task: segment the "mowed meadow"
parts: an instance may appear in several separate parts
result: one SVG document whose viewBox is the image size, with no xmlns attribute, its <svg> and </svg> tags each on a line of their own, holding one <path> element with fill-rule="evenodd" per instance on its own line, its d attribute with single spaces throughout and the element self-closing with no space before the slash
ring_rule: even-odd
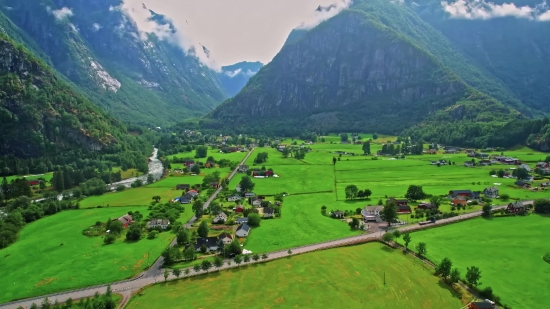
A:
<svg viewBox="0 0 550 309">
<path fill-rule="evenodd" d="M 413 248 L 419 242 L 426 242 L 428 252 L 426 257 L 437 264 L 447 256 L 453 263 L 453 267 L 458 267 L 463 278 L 467 267 L 476 266 L 480 268 L 482 277 L 480 288 L 491 287 L 494 293 L 500 297 L 502 302 L 516 309 L 541 308 L 547 308 L 550 303 L 550 264 L 544 261 L 543 257 L 546 253 L 550 253 L 550 217 L 532 214 L 525 217 L 498 217 L 490 219 L 480 218 L 440 227 L 412 233 L 412 240 L 408 248 Z"/>
<path fill-rule="evenodd" d="M 197 308 L 334 308 L 343 306 L 347 308 L 389 308 L 388 303 L 393 308 L 461 308 L 463 304 L 453 291 L 439 282 L 438 278 L 432 275 L 432 270 L 421 262 L 396 250 L 391 250 L 377 243 L 325 250 L 303 254 L 264 263 L 247 266 L 242 266 L 238 269 L 216 272 L 200 276 L 153 285 L 133 297 L 128 304 L 129 309 L 146 308 L 174 308 L 178 307 Z M 264 284 L 253 284 L 259 280 Z M 384 275 L 387 281 L 384 285 Z"/>
<path fill-rule="evenodd" d="M 15 299 L 47 294 L 58 291 L 83 287 L 125 279 L 140 273 L 147 267 L 149 252 L 151 265 L 174 237 L 170 232 L 164 232 L 154 239 L 143 239 L 137 242 L 125 242 L 122 236 L 112 244 L 104 245 L 102 237 L 86 237 L 81 232 L 93 225 L 98 221 L 105 222 L 123 215 L 130 211 L 138 210 L 145 216 L 149 213 L 146 207 L 113 207 L 98 209 L 86 209 L 66 211 L 36 221 L 25 226 L 16 242 L 7 248 L 0 250 L 0 285 L 2 289 L 0 296 L 0 302 L 6 302 Z"/>
</svg>

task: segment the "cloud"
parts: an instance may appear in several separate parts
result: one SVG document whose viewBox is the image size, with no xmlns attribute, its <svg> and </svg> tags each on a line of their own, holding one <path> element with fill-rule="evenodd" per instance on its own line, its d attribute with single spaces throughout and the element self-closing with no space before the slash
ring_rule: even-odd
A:
<svg viewBox="0 0 550 309">
<path fill-rule="evenodd" d="M 51 12 L 57 20 L 63 20 L 74 15 L 71 9 L 66 7 L 64 7 L 58 10 L 52 10 L 50 8 L 49 12 L 51 10 Z"/>
<path fill-rule="evenodd" d="M 217 64 L 212 56 L 210 51 L 197 41 L 187 36 L 182 32 L 174 30 L 170 24 L 160 24 L 152 19 L 153 15 L 151 12 L 143 3 L 139 4 L 133 1 L 124 1 L 121 8 L 123 12 L 135 22 L 140 32 L 140 36 L 143 41 L 147 40 L 148 34 L 153 34 L 160 39 L 181 47 L 185 53 L 196 57 L 204 65 L 217 72 L 221 72 L 221 65 Z"/>
<path fill-rule="evenodd" d="M 92 26 L 93 31 L 95 32 L 99 31 L 102 27 L 100 24 L 96 23 L 95 22 Z"/>
<path fill-rule="evenodd" d="M 74 32 L 79 32 L 79 30 L 74 24 L 70 23 L 68 23 L 68 24 Z"/>
<path fill-rule="evenodd" d="M 534 7 L 527 6 L 517 6 L 513 3 L 496 4 L 492 2 L 487 2 L 483 0 L 458 0 L 455 2 L 450 3 L 446 1 L 442 1 L 441 4 L 444 10 L 450 14 L 452 18 L 473 19 L 480 19 L 484 20 L 502 17 L 513 17 L 531 20 L 547 21 L 550 20 L 550 14 L 547 8 L 546 1 Z"/>
<path fill-rule="evenodd" d="M 300 29 L 304 29 L 308 30 L 314 28 L 322 22 L 331 18 L 335 16 L 345 9 L 349 8 L 352 4 L 354 0 L 337 0 L 337 1 L 327 6 L 320 6 L 313 12 L 313 16 L 309 16 L 306 20 L 299 24 L 297 28 Z"/>
<path fill-rule="evenodd" d="M 245 71 L 244 71 L 241 69 L 237 69 L 233 71 L 224 71 L 224 74 L 231 78 L 233 78 L 239 75 L 243 75 L 249 77 L 251 77 L 257 73 L 257 71 L 255 72 L 249 69 Z"/>
<path fill-rule="evenodd" d="M 111 12 L 113 11 L 117 11 L 121 8 L 118 6 L 112 6 L 112 4 L 109 8 L 110 13 Z"/>
</svg>

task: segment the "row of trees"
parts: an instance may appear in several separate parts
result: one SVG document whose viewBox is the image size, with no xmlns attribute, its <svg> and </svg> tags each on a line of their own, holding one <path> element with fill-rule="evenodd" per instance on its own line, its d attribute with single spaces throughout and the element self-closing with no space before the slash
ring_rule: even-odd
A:
<svg viewBox="0 0 550 309">
<path fill-rule="evenodd" d="M 358 198 L 362 199 L 363 198 L 367 199 L 372 195 L 372 191 L 370 189 L 360 190 L 359 190 L 357 186 L 352 184 L 353 185 L 347 185 L 345 189 L 346 199 L 354 199 Z"/>
<path fill-rule="evenodd" d="M 261 152 L 260 154 L 259 152 L 254 160 L 254 163 L 259 164 L 267 162 L 268 157 L 268 153 L 266 152 Z"/>
<path fill-rule="evenodd" d="M 105 294 L 96 293 L 93 297 L 80 299 L 76 303 L 70 298 L 62 304 L 57 301 L 57 300 L 53 303 L 47 298 L 44 299 L 40 305 L 33 303 L 28 309 L 116 309 L 118 306 L 113 296 L 110 284 L 108 286 Z M 19 307 L 18 309 L 23 309 L 23 307 Z"/>
</svg>

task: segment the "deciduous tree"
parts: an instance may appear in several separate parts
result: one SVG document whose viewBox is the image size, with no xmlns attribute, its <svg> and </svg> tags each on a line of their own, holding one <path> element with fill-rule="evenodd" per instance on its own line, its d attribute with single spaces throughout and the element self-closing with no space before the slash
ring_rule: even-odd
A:
<svg viewBox="0 0 550 309">
<path fill-rule="evenodd" d="M 243 176 L 239 184 L 241 188 L 241 192 L 249 192 L 254 190 L 255 184 L 249 176 Z"/>
<path fill-rule="evenodd" d="M 403 236 L 403 240 L 405 244 L 405 248 L 408 249 L 408 246 L 411 240 L 411 237 L 409 233 L 405 233 Z"/>
<path fill-rule="evenodd" d="M 423 256 L 425 256 L 427 253 L 427 246 L 425 242 L 419 242 L 416 247 L 418 255 Z"/>
<path fill-rule="evenodd" d="M 460 271 L 456 268 L 455 268 L 451 271 L 450 275 L 449 280 L 451 283 L 457 283 L 460 279 Z"/>
<path fill-rule="evenodd" d="M 203 238 L 207 237 L 208 235 L 209 230 L 208 225 L 206 221 L 207 220 L 202 220 L 197 230 L 198 235 Z"/>
<path fill-rule="evenodd" d="M 481 277 L 481 271 L 478 267 L 474 266 L 470 267 L 467 267 L 466 280 L 470 285 L 475 286 L 482 284 L 479 281 Z"/>
<path fill-rule="evenodd" d="M 422 186 L 416 185 L 410 185 L 408 188 L 406 195 L 405 193 L 405 198 L 415 201 L 426 197 L 426 195 L 423 191 Z"/>
<path fill-rule="evenodd" d="M 347 185 L 345 189 L 346 199 L 354 199 L 357 195 L 358 191 L 358 187 L 357 186 L 352 184 L 353 185 Z"/>
<path fill-rule="evenodd" d="M 253 226 L 251 227 L 256 227 L 260 226 L 261 220 L 261 218 L 259 214 L 255 213 L 249 213 L 247 219 L 248 217 L 248 225 Z"/>
<path fill-rule="evenodd" d="M 363 143 L 362 148 L 363 151 L 365 155 L 370 155 L 371 153 L 371 151 L 370 142 L 367 141 Z"/>
<path fill-rule="evenodd" d="M 397 212 L 397 207 L 395 203 L 391 202 L 388 202 L 384 207 L 381 213 L 380 212 L 381 217 L 384 221 L 388 223 L 388 226 L 391 226 L 391 222 L 392 224 L 397 218 L 398 217 Z"/>
<path fill-rule="evenodd" d="M 452 263 L 450 259 L 448 258 L 444 258 L 436 268 L 435 273 L 436 271 L 436 275 L 440 275 L 442 278 L 446 280 L 449 276 L 451 272 L 452 267 Z"/>
<path fill-rule="evenodd" d="M 177 269 L 173 269 L 172 272 L 173 275 L 177 277 L 175 278 L 179 278 L 181 274 L 181 269 L 175 268 Z"/>
</svg>

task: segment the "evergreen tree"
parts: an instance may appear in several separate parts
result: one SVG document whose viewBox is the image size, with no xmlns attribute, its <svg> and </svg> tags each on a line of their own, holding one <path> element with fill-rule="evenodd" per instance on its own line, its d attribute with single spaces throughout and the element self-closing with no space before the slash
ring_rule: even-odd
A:
<svg viewBox="0 0 550 309">
<path fill-rule="evenodd" d="M 64 178 L 62 170 L 59 167 L 55 173 L 54 171 L 53 180 L 53 185 L 56 191 L 60 193 L 64 191 Z"/>
</svg>

